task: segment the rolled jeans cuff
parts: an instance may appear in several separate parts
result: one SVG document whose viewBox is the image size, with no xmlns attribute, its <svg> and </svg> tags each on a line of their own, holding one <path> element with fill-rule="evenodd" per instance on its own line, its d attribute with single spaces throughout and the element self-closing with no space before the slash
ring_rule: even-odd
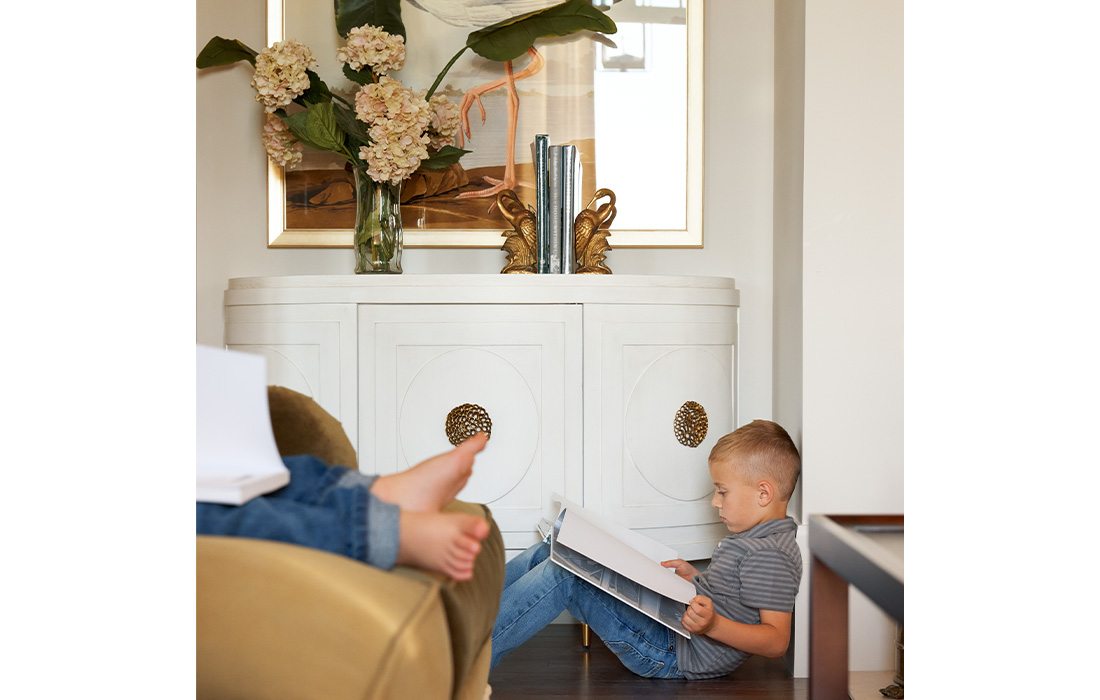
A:
<svg viewBox="0 0 1100 700">
<path fill-rule="evenodd" d="M 356 524 L 360 534 L 354 540 L 363 543 L 365 549 L 355 553 L 355 557 L 372 566 L 386 570 L 392 569 L 396 563 L 399 539 L 400 509 L 397 505 L 383 501 L 375 496 L 369 489 L 378 476 L 364 474 L 351 470 L 341 479 L 342 485 L 354 483 L 362 488 L 357 490 L 363 495 L 360 516 L 355 518 Z"/>
</svg>

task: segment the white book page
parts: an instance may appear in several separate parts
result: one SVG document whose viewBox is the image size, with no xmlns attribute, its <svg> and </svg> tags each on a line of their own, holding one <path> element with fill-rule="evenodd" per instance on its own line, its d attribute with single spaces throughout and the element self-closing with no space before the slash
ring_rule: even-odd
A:
<svg viewBox="0 0 1100 700">
<path fill-rule="evenodd" d="M 209 484 L 218 487 L 260 479 L 272 484 L 271 475 L 286 474 L 285 484 L 289 479 L 289 473 L 279 455 L 272 430 L 267 399 L 265 358 L 257 355 L 202 346 L 197 346 L 197 485 Z"/>
<path fill-rule="evenodd" d="M 548 514 L 548 520 L 553 522 L 561 510 L 566 509 L 581 513 L 584 518 L 628 546 L 639 551 L 652 561 L 659 563 L 667 560 L 679 558 L 679 554 L 673 549 L 658 541 L 622 526 L 601 516 L 594 512 L 568 500 L 555 493 L 552 497 L 553 514 Z"/>
<path fill-rule="evenodd" d="M 647 588 L 680 602 L 688 603 L 696 593 L 694 585 L 678 576 L 670 569 L 665 568 L 642 552 L 625 545 L 624 541 L 610 534 L 587 519 L 581 509 L 566 508 L 562 524 L 557 536 L 559 542 L 616 571 Z"/>
</svg>

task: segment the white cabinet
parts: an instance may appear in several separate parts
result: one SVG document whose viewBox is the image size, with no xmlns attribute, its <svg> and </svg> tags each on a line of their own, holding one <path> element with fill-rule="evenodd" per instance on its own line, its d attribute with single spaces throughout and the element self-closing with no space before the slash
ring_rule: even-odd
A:
<svg viewBox="0 0 1100 700">
<path fill-rule="evenodd" d="M 709 503 L 713 490 L 706 459 L 716 440 L 734 428 L 736 308 L 723 306 L 617 306 L 594 304 L 585 306 L 585 382 L 584 409 L 586 424 L 598 429 L 585 433 L 585 506 L 593 505 L 614 520 L 674 546 L 686 558 L 708 557 L 726 531 Z M 676 434 L 677 413 L 692 411 L 692 404 L 701 407 L 688 436 Z"/>
<path fill-rule="evenodd" d="M 312 397 L 321 406 L 340 421 L 353 444 L 357 444 L 357 399 L 356 318 L 354 305 L 313 304 L 236 306 L 227 304 L 225 342 L 229 348 L 261 354 L 267 359 L 268 383 L 284 386 Z"/>
<path fill-rule="evenodd" d="M 736 350 L 738 293 L 731 279 L 646 276 L 406 275 L 248 278 L 231 280 L 226 295 L 226 345 L 268 357 L 270 380 L 310 395 L 341 421 L 357 450 L 363 472 L 393 473 L 449 448 L 448 422 L 487 421 L 493 437 L 475 465 L 475 474 L 459 497 L 491 505 L 509 550 L 519 550 L 537 540 L 535 525 L 555 491 L 671 545 L 687 558 L 707 557 L 725 532 L 709 503 L 712 488 L 705 461 L 714 442 L 736 424 Z"/>
<path fill-rule="evenodd" d="M 549 495 L 557 491 L 579 501 L 582 497 L 580 400 L 581 396 L 581 308 L 575 305 L 407 304 L 363 304 L 359 308 L 360 381 L 359 385 L 360 467 L 367 472 L 384 473 L 403 469 L 452 447 L 445 429 L 447 417 L 464 406 L 480 407 L 490 422 L 491 439 L 477 460 L 474 474 L 460 497 L 489 504 L 510 548 L 527 547 L 533 525 L 546 509 Z"/>
</svg>

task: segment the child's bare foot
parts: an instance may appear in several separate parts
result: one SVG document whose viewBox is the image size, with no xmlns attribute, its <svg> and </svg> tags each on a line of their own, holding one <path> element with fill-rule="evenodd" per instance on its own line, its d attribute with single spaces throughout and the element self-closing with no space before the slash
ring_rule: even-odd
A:
<svg viewBox="0 0 1100 700">
<path fill-rule="evenodd" d="M 473 576 L 474 562 L 484 540 L 490 529 L 486 520 L 478 516 L 460 513 L 423 513 L 402 511 L 400 515 L 399 547 L 397 562 L 445 574 L 458 581 L 468 580 Z"/>
<path fill-rule="evenodd" d="M 472 473 L 475 455 L 484 448 L 489 437 L 484 433 L 478 433 L 450 451 L 430 458 L 402 472 L 381 476 L 374 483 L 371 488 L 372 493 L 382 500 L 400 506 L 403 511 L 435 512 L 454 499 L 465 485 Z"/>
</svg>

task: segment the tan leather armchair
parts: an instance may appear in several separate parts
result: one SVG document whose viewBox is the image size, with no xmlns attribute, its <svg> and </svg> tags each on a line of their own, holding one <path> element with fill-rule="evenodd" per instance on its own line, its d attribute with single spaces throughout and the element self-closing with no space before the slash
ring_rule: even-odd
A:
<svg viewBox="0 0 1100 700">
<path fill-rule="evenodd" d="M 503 586 L 504 550 L 500 532 L 485 506 L 455 502 L 449 508 L 486 515 L 492 528 L 477 559 L 473 580 L 461 584 L 434 574 L 403 567 L 387 572 L 335 554 L 283 543 L 240 538 L 199 536 L 197 540 L 197 693 L 199 698 L 319 698 L 327 700 L 346 698 L 483 699 L 487 685 L 491 635 Z M 354 451 L 339 423 L 308 397 L 281 387 L 269 387 L 269 405 L 280 454 L 314 454 L 331 464 L 357 465 Z"/>
</svg>

